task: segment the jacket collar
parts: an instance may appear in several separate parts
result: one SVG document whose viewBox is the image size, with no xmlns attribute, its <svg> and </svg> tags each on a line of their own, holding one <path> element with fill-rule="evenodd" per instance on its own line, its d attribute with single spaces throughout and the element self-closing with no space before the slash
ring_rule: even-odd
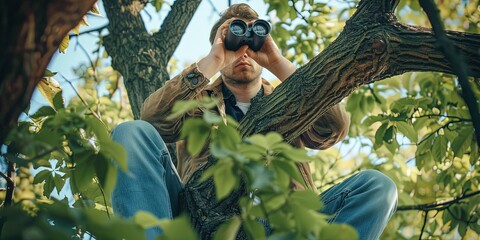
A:
<svg viewBox="0 0 480 240">
<path fill-rule="evenodd" d="M 219 77 L 205 88 L 208 91 L 212 91 L 218 96 L 220 96 L 221 93 L 221 96 L 225 99 L 227 99 L 227 97 L 223 96 L 224 94 L 222 90 L 223 80 L 221 76 Z M 262 79 L 262 84 L 263 94 L 261 95 L 268 95 L 272 93 L 274 89 L 274 86 L 268 82 L 268 81 L 263 78 Z M 254 97 L 254 99 L 258 97 L 258 93 L 257 96 Z M 229 90 L 230 94 L 234 95 L 230 92 Z"/>
</svg>

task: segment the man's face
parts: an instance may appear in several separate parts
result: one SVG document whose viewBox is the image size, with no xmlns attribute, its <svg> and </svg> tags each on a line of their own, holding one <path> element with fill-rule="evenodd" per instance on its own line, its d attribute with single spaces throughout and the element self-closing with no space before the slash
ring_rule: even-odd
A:
<svg viewBox="0 0 480 240">
<path fill-rule="evenodd" d="M 249 57 L 245 54 L 243 56 L 233 62 L 229 65 L 225 67 L 220 71 L 225 81 L 230 81 L 231 83 L 242 84 L 247 84 L 256 81 L 262 81 L 260 76 L 263 69 L 258 63 Z"/>
</svg>

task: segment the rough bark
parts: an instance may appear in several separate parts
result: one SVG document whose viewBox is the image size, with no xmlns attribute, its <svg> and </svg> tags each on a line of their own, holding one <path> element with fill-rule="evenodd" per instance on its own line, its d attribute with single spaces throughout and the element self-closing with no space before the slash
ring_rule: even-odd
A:
<svg viewBox="0 0 480 240">
<path fill-rule="evenodd" d="M 77 25 L 82 18 L 92 7 L 96 0 L 60 0 L 52 1 L 47 0 L 39 1 L 29 0 L 27 1 L 1 1 L 0 6 L 0 54 L 0 127 L 0 143 L 3 143 L 10 130 L 14 127 L 20 114 L 25 110 L 29 103 L 35 87 L 44 75 L 48 63 L 64 37 L 71 29 Z"/>
<path fill-rule="evenodd" d="M 184 33 L 196 10 L 200 4 L 201 0 L 176 0 L 165 18 L 159 31 L 152 35 L 147 32 L 140 13 L 147 1 L 143 0 L 103 0 L 105 10 L 109 20 L 108 28 L 110 35 L 105 37 L 104 45 L 107 51 L 112 58 L 112 66 L 122 74 L 125 86 L 126 86 L 129 100 L 132 110 L 135 119 L 139 119 L 141 106 L 146 98 L 153 92 L 162 86 L 170 78 L 167 70 L 168 62 L 176 49 Z M 175 144 L 167 144 L 170 153 L 173 161 L 176 162 L 176 149 Z"/>
<path fill-rule="evenodd" d="M 112 66 L 121 73 L 128 92 L 129 99 L 135 119 L 138 119 L 140 115 L 140 109 L 143 102 L 150 94 L 162 86 L 169 78 L 167 67 L 168 62 L 178 45 L 201 0 L 176 0 L 172 6 L 159 31 L 152 35 L 145 30 L 145 26 L 141 17 L 140 13 L 147 1 L 145 0 L 105 0 L 103 1 L 109 21 L 108 29 L 110 34 L 105 39 L 104 44 L 107 51 L 112 58 Z"/>
<path fill-rule="evenodd" d="M 307 64 L 301 67 L 276 89 L 273 94 L 263 98 L 253 105 L 240 124 L 240 129 L 243 135 L 276 131 L 282 134 L 287 141 L 292 141 L 305 131 L 319 117 L 332 106 L 338 103 L 359 86 L 380 80 L 407 72 L 418 71 L 425 71 L 453 73 L 451 68 L 443 53 L 437 48 L 435 36 L 429 28 L 418 27 L 399 23 L 393 13 L 397 1 L 371 0 L 361 2 L 356 12 L 347 23 L 343 31 L 331 45 Z M 450 31 L 446 33 L 464 55 L 470 68 L 469 76 L 480 77 L 480 35 Z"/>
</svg>

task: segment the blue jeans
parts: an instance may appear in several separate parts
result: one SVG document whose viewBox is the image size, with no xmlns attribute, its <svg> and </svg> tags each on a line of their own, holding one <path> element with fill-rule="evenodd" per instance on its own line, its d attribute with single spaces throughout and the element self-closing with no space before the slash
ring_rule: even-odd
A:
<svg viewBox="0 0 480 240">
<path fill-rule="evenodd" d="M 132 217 L 138 209 L 148 211 L 160 218 L 173 218 L 179 214 L 179 194 L 183 187 L 176 171 L 164 142 L 152 125 L 144 121 L 137 120 L 120 124 L 114 130 L 112 136 L 115 141 L 123 145 L 128 154 L 128 173 L 119 171 L 116 187 L 112 193 L 112 203 L 115 213 L 124 217 Z M 361 239 L 371 240 L 379 237 L 396 208 L 397 198 L 397 193 L 395 185 L 390 179 L 380 172 L 373 170 L 367 170 L 356 174 L 321 194 L 324 205 L 322 212 L 331 216 L 329 222 L 350 224 L 358 231 Z M 147 238 L 152 239 L 163 232 L 158 228 L 147 230 Z"/>
<path fill-rule="evenodd" d="M 111 195 L 112 204 L 115 214 L 128 218 L 134 216 L 137 211 L 142 210 L 147 211 L 153 214 L 158 218 L 167 218 L 171 219 L 179 214 L 180 210 L 179 203 L 179 194 L 183 187 L 180 179 L 172 162 L 166 146 L 156 129 L 150 124 L 144 121 L 138 120 L 120 124 L 113 131 L 112 136 L 113 140 L 123 145 L 128 155 L 128 173 L 118 170 L 117 184 Z M 161 228 L 151 228 L 146 231 L 147 239 L 153 239 L 162 233 Z"/>
</svg>

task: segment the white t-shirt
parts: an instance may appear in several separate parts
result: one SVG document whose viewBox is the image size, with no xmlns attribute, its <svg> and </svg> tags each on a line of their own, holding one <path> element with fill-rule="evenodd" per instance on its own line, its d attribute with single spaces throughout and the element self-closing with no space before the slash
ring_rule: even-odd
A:
<svg viewBox="0 0 480 240">
<path fill-rule="evenodd" d="M 238 100 L 236 105 L 241 109 L 241 110 L 245 115 L 248 110 L 251 104 L 252 103 L 248 103 L 238 102 Z"/>
</svg>

